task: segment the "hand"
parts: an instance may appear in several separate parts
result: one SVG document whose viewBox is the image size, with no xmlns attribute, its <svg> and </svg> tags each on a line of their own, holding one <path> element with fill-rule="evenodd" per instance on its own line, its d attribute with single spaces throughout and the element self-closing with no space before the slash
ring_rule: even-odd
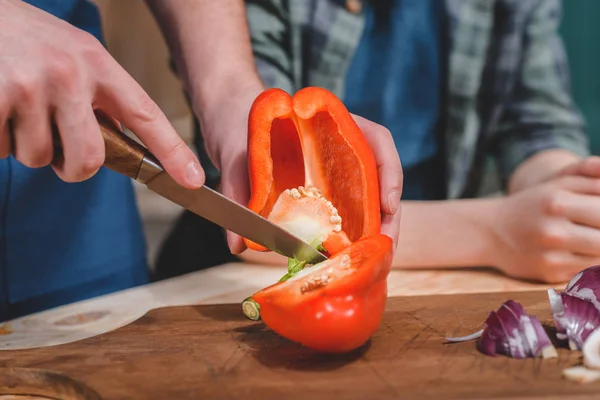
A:
<svg viewBox="0 0 600 400">
<path fill-rule="evenodd" d="M 582 176 L 561 176 L 550 181 L 521 191 L 502 200 L 494 223 L 498 241 L 495 264 L 508 275 L 519 278 L 539 280 L 551 283 L 566 282 L 580 270 L 600 263 L 600 204 L 597 197 L 600 193 L 600 180 Z"/>
<path fill-rule="evenodd" d="M 392 238 L 394 244 L 393 247 L 395 253 L 398 246 L 398 242 L 400 229 L 401 211 L 400 203 L 403 185 L 403 172 L 398 152 L 390 132 L 387 128 L 359 116 L 353 115 L 355 121 L 372 148 L 377 165 L 380 190 L 380 198 L 382 214 L 382 233 L 387 235 Z"/>
<path fill-rule="evenodd" d="M 264 87 L 257 79 L 247 78 L 245 84 L 237 85 L 230 94 L 228 90 L 223 90 L 223 101 L 212 100 L 209 106 L 196 107 L 206 145 L 207 153 L 215 165 L 221 172 L 221 190 L 224 195 L 241 204 L 246 205 L 249 199 L 247 156 L 247 133 L 248 115 L 253 102 Z M 386 128 L 361 117 L 352 115 L 372 147 L 377 163 L 379 175 L 382 216 L 382 232 L 394 240 L 394 250 L 397 246 L 400 226 L 400 199 L 402 191 L 403 175 L 400 160 L 390 133 Z M 239 254 L 246 249 L 241 237 L 227 230 L 227 239 L 232 254 Z"/>
<path fill-rule="evenodd" d="M 248 170 L 247 145 L 248 118 L 251 107 L 257 96 L 263 91 L 264 87 L 257 77 L 249 77 L 241 82 L 232 83 L 229 88 L 222 87 L 218 96 L 213 95 L 203 106 L 194 107 L 198 116 L 207 153 L 214 165 L 221 172 L 220 191 L 223 195 L 236 202 L 245 206 L 247 205 L 250 197 Z M 226 234 L 229 247 L 232 254 L 239 254 L 246 249 L 242 237 L 228 230 Z"/>
<path fill-rule="evenodd" d="M 17 160 L 26 166 L 36 168 L 50 165 L 61 179 L 68 182 L 82 181 L 94 175 L 104 162 L 105 146 L 94 112 L 101 111 L 118 120 L 134 132 L 163 165 L 169 174 L 181 185 L 192 188 L 201 186 L 204 182 L 204 173 L 192 151 L 183 142 L 159 108 L 133 79 L 126 73 L 93 36 L 39 9 L 20 1 L 8 0 L 0 2 L 0 98 L 0 158 L 8 157 L 12 153 Z M 60 139 L 64 156 L 54 160 L 52 125 L 56 126 Z"/>
</svg>

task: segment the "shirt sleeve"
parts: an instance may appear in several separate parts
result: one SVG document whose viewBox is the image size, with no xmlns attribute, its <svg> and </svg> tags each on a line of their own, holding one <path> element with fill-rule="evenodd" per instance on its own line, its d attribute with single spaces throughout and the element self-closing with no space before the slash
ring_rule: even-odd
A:
<svg viewBox="0 0 600 400">
<path fill-rule="evenodd" d="M 589 144 L 584 119 L 571 98 L 568 64 L 563 44 L 558 32 L 561 15 L 561 7 L 560 0 L 539 0 L 536 6 L 528 17 L 522 42 L 522 57 L 513 92 L 500 119 L 498 128 L 495 133 L 492 153 L 496 159 L 501 180 L 505 184 L 518 166 L 534 154 L 549 149 L 563 149 L 583 157 L 589 155 Z"/>
<path fill-rule="evenodd" d="M 290 32 L 290 11 L 287 6 L 288 2 L 281 0 L 266 1 L 262 0 L 246 0 L 246 10 L 253 52 L 258 73 L 265 85 L 270 88 L 277 87 L 289 93 L 294 93 L 293 64 L 291 52 L 294 47 L 291 42 L 294 35 Z"/>
</svg>

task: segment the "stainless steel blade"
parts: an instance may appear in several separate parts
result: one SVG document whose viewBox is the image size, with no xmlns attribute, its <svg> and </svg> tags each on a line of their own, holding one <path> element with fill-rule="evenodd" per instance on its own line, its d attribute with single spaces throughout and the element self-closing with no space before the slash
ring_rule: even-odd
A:
<svg viewBox="0 0 600 400">
<path fill-rule="evenodd" d="M 194 213 L 220 226 L 238 234 L 284 256 L 313 263 L 321 262 L 327 259 L 324 255 L 304 241 L 258 214 L 205 186 L 199 189 L 191 190 L 183 187 L 176 183 L 164 170 L 150 180 L 146 184 L 149 189 Z"/>
</svg>

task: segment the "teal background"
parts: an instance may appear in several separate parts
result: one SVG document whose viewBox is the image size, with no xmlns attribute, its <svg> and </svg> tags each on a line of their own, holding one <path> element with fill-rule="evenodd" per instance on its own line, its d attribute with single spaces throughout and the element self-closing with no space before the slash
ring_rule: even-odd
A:
<svg viewBox="0 0 600 400">
<path fill-rule="evenodd" d="M 583 113 L 586 119 L 593 153 L 600 156 L 600 0 L 563 0 L 563 20 L 559 29 L 564 42 L 569 59 L 572 85 L 572 93 L 576 103 Z"/>
</svg>

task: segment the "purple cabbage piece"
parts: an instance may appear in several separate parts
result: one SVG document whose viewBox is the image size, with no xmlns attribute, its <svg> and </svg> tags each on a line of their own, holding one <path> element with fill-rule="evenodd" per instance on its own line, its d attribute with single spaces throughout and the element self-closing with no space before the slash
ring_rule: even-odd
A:
<svg viewBox="0 0 600 400">
<path fill-rule="evenodd" d="M 569 340 L 570 347 L 574 350 L 578 350 L 582 348 L 585 341 L 591 332 L 595 330 L 600 324 L 600 311 L 596 308 L 592 302 L 564 292 L 560 296 L 564 312 L 554 316 L 555 320 L 564 328 L 566 336 Z"/>
<path fill-rule="evenodd" d="M 494 356 L 497 354 L 501 354 L 510 355 L 510 351 L 508 347 L 508 344 L 504 339 L 506 335 L 498 317 L 494 311 L 491 311 L 486 320 L 484 329 L 480 339 L 477 343 L 477 348 L 483 353 L 490 356 Z"/>
<path fill-rule="evenodd" d="M 564 314 L 564 308 L 562 300 L 561 295 L 557 293 L 554 289 L 548 289 L 548 295 L 550 304 L 553 315 L 555 325 L 557 332 L 556 336 L 559 340 L 563 340 L 567 339 L 566 330 L 565 326 L 563 326 Z"/>
<path fill-rule="evenodd" d="M 600 310 L 600 265 L 590 267 L 576 274 L 570 281 L 564 291 L 564 292 L 579 298 L 590 301 L 596 308 Z"/>
<path fill-rule="evenodd" d="M 537 340 L 533 348 L 533 352 L 535 357 L 544 356 L 542 357 L 551 356 L 557 356 L 556 350 L 549 337 L 538 318 L 535 316 L 530 316 L 529 318 L 535 332 L 535 336 Z"/>
<path fill-rule="evenodd" d="M 557 331 L 556 337 L 561 340 L 568 340 L 570 347 L 574 350 L 581 349 L 586 338 L 596 327 L 600 326 L 600 265 L 590 267 L 576 274 L 569 282 L 563 292 L 559 294 L 553 289 L 548 289 L 548 296 L 554 319 L 555 324 Z"/>
<path fill-rule="evenodd" d="M 505 335 L 504 339 L 509 349 L 509 353 L 508 355 L 514 358 L 526 358 L 530 352 L 530 349 L 527 342 L 524 338 L 522 331 L 519 312 L 518 308 L 511 304 L 511 300 L 508 300 L 498 309 L 497 314 L 500 324 L 504 330 Z"/>
<path fill-rule="evenodd" d="M 477 346 L 482 353 L 492 356 L 501 354 L 520 359 L 529 357 L 550 356 L 556 356 L 556 351 L 540 322 L 536 317 L 528 317 L 522 305 L 516 302 L 509 300 L 502 305 L 497 312 L 492 311 L 486 320 L 484 330 Z"/>
</svg>

